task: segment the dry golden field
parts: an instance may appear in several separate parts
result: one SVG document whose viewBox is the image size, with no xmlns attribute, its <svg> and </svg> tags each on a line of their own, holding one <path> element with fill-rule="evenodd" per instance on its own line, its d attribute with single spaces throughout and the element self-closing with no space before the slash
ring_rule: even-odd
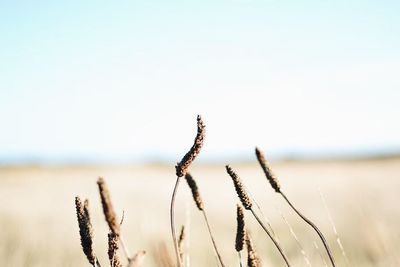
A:
<svg viewBox="0 0 400 267">
<path fill-rule="evenodd" d="M 146 249 L 147 256 L 143 266 L 164 266 L 157 260 L 164 241 L 173 257 L 173 245 L 170 232 L 169 217 L 170 198 L 175 180 L 174 166 L 150 165 L 129 166 L 9 167 L 0 167 L 0 266 L 10 267 L 55 266 L 90 266 L 81 250 L 73 198 L 77 195 L 89 199 L 95 232 L 95 249 L 103 266 L 107 266 L 107 226 L 102 212 L 96 184 L 97 176 L 105 177 L 111 191 L 113 202 L 119 216 L 125 211 L 125 217 L 122 227 L 124 238 L 131 252 Z M 320 227 L 327 237 L 336 257 L 338 266 L 381 267 L 400 266 L 400 158 L 377 160 L 331 161 L 299 161 L 273 162 L 272 166 L 282 185 L 283 190 L 300 209 Z M 315 267 L 325 266 L 326 255 L 316 234 L 294 214 L 268 184 L 259 166 L 255 163 L 231 163 L 232 167 L 237 171 L 251 194 L 261 207 L 262 211 L 271 223 L 293 266 L 308 266 L 299 246 L 304 248 L 307 260 Z M 236 204 L 238 200 L 230 178 L 225 171 L 224 164 L 200 165 L 195 163 L 190 171 L 196 179 L 212 224 L 215 236 L 224 260 L 228 266 L 239 266 L 234 246 L 236 222 Z M 178 193 L 176 212 L 177 226 L 184 224 L 188 231 L 185 246 L 187 250 L 186 259 L 193 266 L 217 266 L 211 243 L 200 213 L 195 207 L 187 185 L 183 181 Z M 246 213 L 246 221 L 263 262 L 264 266 L 285 266 L 269 239 L 250 215 Z M 345 258 L 339 248 L 327 208 L 335 225 L 344 248 Z M 300 242 L 296 242 L 282 215 L 292 227 Z"/>
</svg>

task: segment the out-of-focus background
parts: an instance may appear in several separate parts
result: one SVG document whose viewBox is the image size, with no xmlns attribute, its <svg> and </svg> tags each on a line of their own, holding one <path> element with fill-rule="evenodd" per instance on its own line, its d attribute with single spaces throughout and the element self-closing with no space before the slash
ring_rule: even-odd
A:
<svg viewBox="0 0 400 267">
<path fill-rule="evenodd" d="M 107 264 L 106 243 L 107 227 L 102 215 L 96 184 L 97 177 L 102 176 L 107 180 L 119 218 L 126 213 L 122 229 L 131 252 L 143 249 L 148 251 L 144 266 L 166 266 L 157 260 L 164 245 L 172 253 L 168 209 L 175 178 L 174 166 L 192 145 L 196 129 L 196 115 L 201 114 L 206 124 L 207 134 L 202 152 L 190 170 L 199 184 L 219 246 L 228 266 L 239 265 L 234 249 L 236 196 L 231 182 L 223 167 L 229 163 L 237 171 L 273 228 L 294 266 L 326 266 L 327 258 L 316 235 L 299 220 L 267 183 L 255 159 L 254 146 L 258 146 L 265 152 L 290 199 L 321 228 L 326 235 L 340 266 L 400 266 L 400 210 L 397 205 L 400 192 L 400 123 L 400 79 L 400 4 L 394 1 L 316 1 L 220 0 L 216 1 L 70 1 L 65 3 L 46 1 L 0 2 L 0 266 L 89 266 L 80 248 L 74 204 L 76 194 L 90 200 L 96 239 L 95 248 L 103 265 Z M 196 210 L 186 185 L 182 183 L 177 200 L 177 225 L 185 224 L 187 230 L 186 249 L 190 266 L 213 266 L 216 262 L 201 214 Z M 265 235 L 250 216 L 245 216 L 265 266 L 279 266 L 283 263 Z"/>
</svg>

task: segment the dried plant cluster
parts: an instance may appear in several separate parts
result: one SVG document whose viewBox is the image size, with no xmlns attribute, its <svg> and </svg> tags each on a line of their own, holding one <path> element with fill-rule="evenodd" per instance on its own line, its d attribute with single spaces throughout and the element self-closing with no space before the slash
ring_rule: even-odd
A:
<svg viewBox="0 0 400 267">
<path fill-rule="evenodd" d="M 103 178 L 101 176 L 97 182 L 104 215 L 105 215 L 105 219 L 109 227 L 108 240 L 108 258 L 111 267 L 123 267 L 120 257 L 119 249 L 120 247 L 124 250 L 125 258 L 126 256 L 127 267 L 139 267 L 143 261 L 145 256 L 145 251 L 140 251 L 131 257 L 129 252 L 122 239 L 121 229 L 122 219 L 120 224 L 118 221 L 116 214 L 112 204 L 111 197 L 107 186 Z M 101 267 L 93 248 L 94 237 L 88 206 L 88 200 L 85 201 L 83 206 L 80 198 L 76 196 L 75 202 L 77 217 L 82 248 L 90 264 L 95 267 Z"/>
<path fill-rule="evenodd" d="M 170 220 L 172 237 L 176 256 L 176 263 L 172 260 L 165 246 L 161 246 L 159 252 L 160 266 L 179 267 L 187 266 L 184 261 L 186 251 L 184 250 L 185 234 L 185 228 L 183 225 L 177 239 L 175 221 L 175 201 L 180 180 L 184 177 L 192 194 L 194 202 L 198 210 L 202 213 L 219 266 L 226 267 L 223 258 L 220 253 L 207 216 L 205 203 L 201 196 L 199 188 L 194 178 L 189 172 L 190 167 L 199 154 L 204 143 L 205 133 L 205 126 L 202 118 L 197 116 L 197 133 L 192 146 L 179 163 L 175 166 L 176 172 L 176 183 L 172 194 L 170 206 Z M 249 267 L 261 267 L 262 263 L 246 225 L 245 218 L 247 211 L 253 217 L 264 231 L 277 250 L 286 266 L 291 267 L 290 261 L 283 248 L 283 244 L 279 243 L 277 237 L 270 224 L 263 219 L 254 208 L 255 201 L 248 192 L 242 180 L 230 165 L 225 165 L 226 171 L 232 181 L 240 203 L 236 208 L 236 221 L 237 225 L 236 236 L 232 249 L 235 249 L 238 254 L 238 262 L 241 267 L 245 264 Z M 110 231 L 108 235 L 108 259 L 111 267 L 122 267 L 123 263 L 120 257 L 119 248 L 123 250 L 128 267 L 140 267 L 143 261 L 145 252 L 141 251 L 132 256 L 123 242 L 121 228 L 122 220 L 119 224 L 111 199 L 110 193 L 103 178 L 99 178 L 97 182 L 104 214 Z M 299 211 L 282 191 L 278 178 L 274 174 L 264 154 L 260 149 L 256 147 L 255 151 L 256 157 L 265 175 L 273 190 L 282 196 L 287 203 L 302 220 L 315 230 L 324 246 L 332 266 L 336 266 L 334 257 L 324 236 L 317 226 Z M 83 204 L 80 198 L 76 196 L 75 203 L 82 248 L 90 264 L 95 267 L 99 267 L 100 264 L 93 249 L 94 237 L 87 200 Z M 243 262 L 241 254 L 244 248 L 247 252 L 247 261 Z"/>
</svg>

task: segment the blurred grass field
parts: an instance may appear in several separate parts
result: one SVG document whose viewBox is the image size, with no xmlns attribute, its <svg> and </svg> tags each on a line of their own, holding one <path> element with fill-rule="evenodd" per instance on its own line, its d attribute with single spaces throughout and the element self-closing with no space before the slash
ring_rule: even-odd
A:
<svg viewBox="0 0 400 267">
<path fill-rule="evenodd" d="M 106 243 L 107 237 L 107 227 L 102 212 L 96 184 L 97 177 L 104 177 L 110 188 L 114 205 L 119 215 L 124 211 L 123 234 L 129 248 L 132 252 L 144 249 L 148 252 L 144 266 L 163 266 L 157 260 L 157 254 L 164 241 L 173 256 L 169 219 L 169 203 L 175 179 L 173 166 L 150 164 L 146 165 L 84 166 L 72 166 L 66 167 L 50 166 L 0 167 L 0 266 L 14 267 L 53 266 L 89 266 L 81 250 L 73 198 L 77 195 L 90 200 L 95 236 L 95 249 L 103 265 L 107 265 Z M 400 158 L 373 160 L 325 161 L 299 161 L 273 162 L 272 166 L 279 178 L 283 189 L 295 204 L 320 227 L 327 237 L 340 266 L 386 266 L 400 266 L 400 209 L 398 203 L 400 195 Z M 232 167 L 236 170 L 272 225 L 294 266 L 307 266 L 298 246 L 281 215 L 285 217 L 299 238 L 313 267 L 324 266 L 325 254 L 315 233 L 296 216 L 270 187 L 257 163 L 231 163 Z M 222 255 L 228 266 L 238 266 L 237 257 L 234 246 L 237 198 L 230 178 L 225 172 L 223 164 L 195 165 L 190 171 L 197 181 Z M 186 184 L 182 182 L 178 195 L 176 211 L 178 226 L 184 224 L 188 230 L 186 245 L 191 266 L 216 266 L 213 250 L 200 213 L 196 209 Z M 283 262 L 269 240 L 250 215 L 245 217 L 265 266 L 283 266 Z M 348 260 L 342 254 L 328 216 L 327 206 L 343 245 Z M 323 203 L 320 191 L 326 201 L 326 207 Z M 315 248 L 315 241 L 320 249 Z"/>
</svg>

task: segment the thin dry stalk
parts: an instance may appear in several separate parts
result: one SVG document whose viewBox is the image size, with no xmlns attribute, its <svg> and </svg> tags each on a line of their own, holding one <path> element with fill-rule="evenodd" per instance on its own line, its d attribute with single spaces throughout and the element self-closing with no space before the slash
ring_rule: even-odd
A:
<svg viewBox="0 0 400 267">
<path fill-rule="evenodd" d="M 175 255 L 176 253 L 177 266 L 180 267 L 183 265 L 182 262 L 182 260 L 179 254 L 178 244 L 176 236 L 175 223 L 175 202 L 177 191 L 181 177 L 177 177 L 173 192 L 171 200 L 170 211 L 170 219 L 171 229 L 174 245 Z"/>
<path fill-rule="evenodd" d="M 122 267 L 122 265 L 120 259 L 118 255 L 118 251 L 119 247 L 118 244 L 118 236 L 116 235 L 112 232 L 111 231 L 108 235 L 108 255 L 111 267 Z"/>
<path fill-rule="evenodd" d="M 182 225 L 178 241 L 178 248 L 181 260 L 182 259 L 184 259 L 184 245 L 185 235 L 186 237 L 185 232 L 185 227 L 183 226 Z"/>
<path fill-rule="evenodd" d="M 261 261 L 258 255 L 254 245 L 252 241 L 249 233 L 247 231 L 246 236 L 246 242 L 248 255 L 247 262 L 247 266 L 250 267 L 261 267 L 262 265 Z"/>
<path fill-rule="evenodd" d="M 289 230 L 291 234 L 295 240 L 299 248 L 301 253 L 303 256 L 305 262 L 307 266 L 312 267 L 311 262 L 310 262 L 306 252 L 300 241 L 295 232 L 293 228 L 290 224 L 289 222 L 283 214 L 279 211 L 280 214 L 285 223 L 289 229 Z"/>
<path fill-rule="evenodd" d="M 325 267 L 328 267 L 328 265 L 324 257 L 321 252 L 319 247 L 316 241 L 314 240 L 313 239 L 313 244 L 317 251 L 319 256 L 320 256 L 321 260 L 324 264 Z"/>
<path fill-rule="evenodd" d="M 288 267 L 290 266 L 288 259 L 286 255 L 276 239 L 262 221 L 256 213 L 252 207 L 252 203 L 246 191 L 244 186 L 239 177 L 233 170 L 228 164 L 225 168 L 232 179 L 234 186 L 239 198 L 241 201 L 245 209 L 250 210 L 253 215 L 259 224 L 269 237 L 275 246 L 278 250 L 285 262 Z"/>
<path fill-rule="evenodd" d="M 313 228 L 320 238 L 323 244 L 331 262 L 332 266 L 336 267 L 335 260 L 333 255 L 329 247 L 328 243 L 323 234 L 315 224 L 301 213 L 298 209 L 294 207 L 294 206 L 289 200 L 283 192 L 279 192 L 288 204 L 299 216 L 301 218 L 309 225 Z"/>
<path fill-rule="evenodd" d="M 258 211 L 261 215 L 264 221 L 266 222 L 269 229 L 272 234 L 276 239 L 279 242 L 278 236 L 276 234 L 269 219 L 267 217 L 262 210 L 260 206 L 251 194 L 249 191 L 248 193 L 252 201 L 256 207 Z"/>
<path fill-rule="evenodd" d="M 336 241 L 342 253 L 342 255 L 345 260 L 346 266 L 350 266 L 350 262 L 348 258 L 345 250 L 343 246 L 339 235 L 332 217 L 328 207 L 324 196 L 321 190 L 319 188 L 319 193 L 324 207 L 326 211 L 329 221 L 332 227 L 332 229 L 336 237 Z"/>
<path fill-rule="evenodd" d="M 279 185 L 277 177 L 273 175 L 268 163 L 263 153 L 257 148 L 256 149 L 256 155 L 259 162 L 265 174 L 273 189 L 283 197 L 288 204 L 298 215 L 301 218 L 310 226 L 311 226 L 318 235 L 320 238 L 324 246 L 333 267 L 336 267 L 335 260 L 333 255 L 330 249 L 327 241 L 322 233 L 316 225 L 310 220 L 306 217 L 297 209 L 293 205 L 282 191 Z"/>
<path fill-rule="evenodd" d="M 195 159 L 200 152 L 203 145 L 205 134 L 205 126 L 202 120 L 200 115 L 197 116 L 197 134 L 195 138 L 193 146 L 190 149 L 184 156 L 181 161 L 175 166 L 177 178 L 173 191 L 171 199 L 170 211 L 170 215 L 171 231 L 174 244 L 174 248 L 178 267 L 182 267 L 182 260 L 179 255 L 178 246 L 176 235 L 175 224 L 175 211 L 174 213 L 175 205 L 175 200 L 180 180 L 180 178 L 184 176 L 187 172 L 189 167 Z"/>
<path fill-rule="evenodd" d="M 215 251 L 217 255 L 219 261 L 222 267 L 225 267 L 225 265 L 219 252 L 214 238 L 212 232 L 212 230 L 207 217 L 205 210 L 203 208 L 202 212 L 204 219 L 206 223 L 209 234 Z"/>
<path fill-rule="evenodd" d="M 93 249 L 93 243 L 94 237 L 93 230 L 90 218 L 89 207 L 89 203 L 86 199 L 83 204 L 79 197 L 76 197 L 75 200 L 76 211 L 79 228 L 79 231 L 81 240 L 81 244 L 83 251 L 87 258 L 90 264 L 95 267 L 100 267 L 100 265 Z"/>
<path fill-rule="evenodd" d="M 238 253 L 239 265 L 241 267 L 243 267 L 242 262 L 242 258 L 240 250 L 239 252 L 236 253 Z"/>
<path fill-rule="evenodd" d="M 251 211 L 253 215 L 258 222 L 259 224 L 262 228 L 267 234 L 273 242 L 276 248 L 277 248 L 285 262 L 288 267 L 290 267 L 290 264 L 286 255 L 278 242 L 262 221 L 259 217 L 254 211 L 252 208 Z"/>
<path fill-rule="evenodd" d="M 191 177 L 190 173 L 186 173 L 185 178 L 189 187 L 190 187 L 192 194 L 194 200 L 198 209 L 203 213 L 203 216 L 207 225 L 208 231 L 215 251 L 217 255 L 218 261 L 220 262 L 221 266 L 225 266 L 216 244 L 214 237 L 212 233 L 212 230 L 207 217 L 204 207 L 204 203 L 202 199 L 196 182 L 192 176 Z"/>
</svg>

